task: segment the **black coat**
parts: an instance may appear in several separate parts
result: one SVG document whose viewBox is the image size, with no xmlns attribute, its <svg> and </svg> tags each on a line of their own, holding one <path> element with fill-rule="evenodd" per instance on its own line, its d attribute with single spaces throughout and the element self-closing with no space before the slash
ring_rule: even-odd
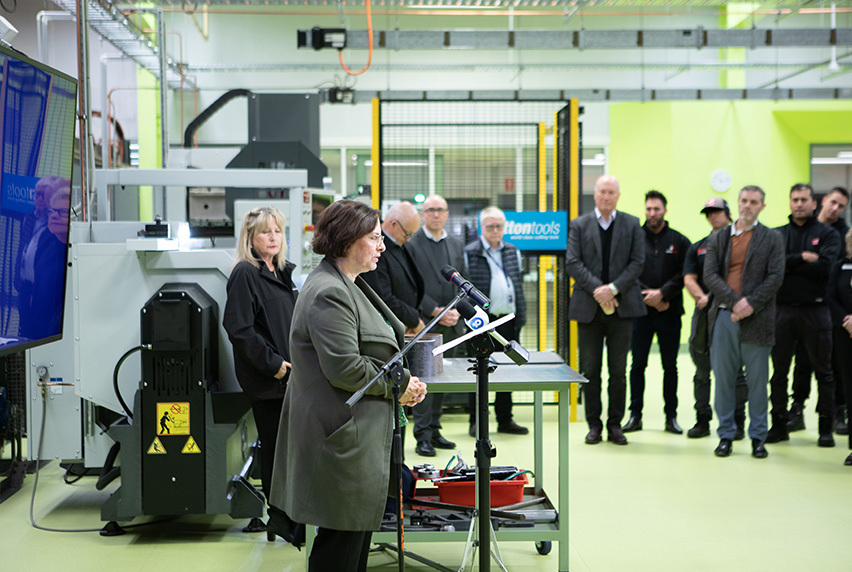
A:
<svg viewBox="0 0 852 572">
<path fill-rule="evenodd" d="M 295 265 L 289 262 L 277 278 L 262 261 L 259 269 L 248 262 L 240 262 L 233 268 L 227 284 L 227 300 L 224 312 L 223 323 L 233 347 L 236 377 L 243 390 L 252 401 L 283 398 L 290 371 L 280 380 L 274 378 L 284 360 L 290 362 L 289 339 L 290 329 L 297 292 L 291 276 Z"/>
<path fill-rule="evenodd" d="M 413 328 L 417 326 L 420 320 L 420 306 L 423 296 L 423 279 L 407 251 L 392 241 L 386 233 L 384 243 L 386 247 L 377 264 L 377 269 L 361 275 L 370 287 L 376 292 L 399 320 L 408 328 Z"/>
</svg>

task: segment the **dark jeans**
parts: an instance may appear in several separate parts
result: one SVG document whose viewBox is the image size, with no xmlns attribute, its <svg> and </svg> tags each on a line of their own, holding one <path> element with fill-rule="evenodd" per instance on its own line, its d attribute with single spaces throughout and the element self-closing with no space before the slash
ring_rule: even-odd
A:
<svg viewBox="0 0 852 572">
<path fill-rule="evenodd" d="M 641 418 L 644 404 L 645 374 L 650 350 L 655 333 L 657 337 L 663 369 L 663 383 L 664 411 L 666 418 L 672 418 L 676 416 L 678 402 L 677 395 L 678 374 L 677 369 L 677 356 L 679 348 L 681 327 L 681 317 L 678 315 L 654 312 L 653 314 L 637 318 L 633 321 L 632 344 L 632 364 L 630 374 L 631 402 L 630 407 L 631 415 Z"/>
<path fill-rule="evenodd" d="M 283 399 L 263 400 L 252 402 L 252 408 L 260 442 L 260 453 L 259 457 L 261 472 L 262 491 L 268 502 L 271 482 L 279 423 L 283 403 Z"/>
<path fill-rule="evenodd" d="M 513 417 L 512 412 L 513 403 L 511 392 L 497 392 L 495 396 L 495 413 L 498 425 L 505 425 L 511 422 Z M 496 332 L 502 336 L 508 341 L 518 341 L 520 330 L 516 325 L 514 319 L 496 328 Z M 476 421 L 476 397 L 475 393 L 470 393 L 468 401 L 470 414 L 469 419 L 470 425 L 474 425 Z M 503 316 L 496 316 L 488 314 L 489 320 L 493 321 Z"/>
<path fill-rule="evenodd" d="M 776 313 L 776 341 L 771 353 L 774 372 L 770 381 L 772 412 L 773 419 L 786 420 L 788 416 L 788 375 L 792 359 L 797 343 L 801 343 L 805 349 L 814 368 L 818 386 L 818 396 L 817 411 L 820 415 L 833 415 L 835 411 L 834 396 L 835 388 L 831 364 L 832 346 L 832 327 L 829 309 L 826 305 L 797 306 L 783 305 L 779 304 Z"/>
<path fill-rule="evenodd" d="M 602 404 L 601 400 L 602 384 L 601 374 L 603 357 L 603 348 L 606 343 L 609 378 L 607 387 L 608 399 L 608 408 L 607 427 L 621 425 L 625 409 L 626 387 L 626 360 L 631 341 L 633 328 L 632 319 L 619 318 L 616 314 L 606 315 L 598 308 L 594 319 L 589 324 L 578 323 L 579 371 L 588 379 L 588 383 L 582 385 L 585 414 L 589 427 L 602 427 Z"/>
<path fill-rule="evenodd" d="M 796 347 L 795 354 L 795 363 L 793 372 L 792 393 L 793 401 L 802 404 L 810 397 L 811 385 L 811 378 L 813 369 L 803 344 L 799 342 Z M 832 331 L 833 342 L 832 355 L 832 367 L 835 384 L 835 405 L 839 406 L 845 403 L 844 383 L 841 382 L 842 376 L 843 359 L 839 351 L 835 349 L 838 343 L 838 338 L 849 338 L 848 334 L 845 329 L 834 327 Z"/>
<path fill-rule="evenodd" d="M 698 313 L 701 310 L 696 310 L 693 316 L 692 325 L 692 333 L 689 340 L 690 355 L 695 366 L 695 373 L 693 377 L 695 406 L 697 420 L 708 422 L 712 419 L 712 408 L 709 402 L 711 393 L 711 362 L 709 353 L 698 352 L 695 348 L 693 342 Z M 743 368 L 740 368 L 736 382 L 736 400 L 735 419 L 738 426 L 743 424 L 745 417 L 745 405 L 748 395 L 748 389 Z"/>
<path fill-rule="evenodd" d="M 372 532 L 368 531 L 340 531 L 319 527 L 309 558 L 308 572 L 365 572 L 367 568 L 367 563 Z"/>
</svg>

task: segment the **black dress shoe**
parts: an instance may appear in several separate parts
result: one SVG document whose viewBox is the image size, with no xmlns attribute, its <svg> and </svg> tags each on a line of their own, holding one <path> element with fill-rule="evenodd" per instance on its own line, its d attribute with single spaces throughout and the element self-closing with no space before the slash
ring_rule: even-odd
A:
<svg viewBox="0 0 852 572">
<path fill-rule="evenodd" d="M 469 426 L 469 436 L 475 438 L 476 436 L 476 425 L 472 422 Z"/>
<path fill-rule="evenodd" d="M 418 441 L 415 450 L 416 453 L 421 456 L 432 457 L 436 456 L 436 450 L 429 441 L 424 440 L 422 441 Z"/>
<path fill-rule="evenodd" d="M 758 439 L 752 439 L 752 456 L 759 459 L 766 458 L 768 454 L 763 442 Z"/>
<path fill-rule="evenodd" d="M 596 444 L 600 443 L 602 439 L 601 435 L 602 432 L 601 427 L 595 426 L 591 427 L 585 438 L 585 444 Z"/>
<path fill-rule="evenodd" d="M 621 426 L 621 431 L 625 433 L 630 432 L 641 431 L 643 427 L 641 417 L 637 416 L 631 416 L 626 424 L 622 428 Z"/>
<path fill-rule="evenodd" d="M 745 430 L 744 425 L 737 424 L 736 432 L 734 438 L 735 442 L 741 440 L 745 438 Z"/>
<path fill-rule="evenodd" d="M 787 425 L 782 421 L 777 423 L 773 423 L 772 427 L 769 429 L 765 443 L 777 443 L 783 441 L 789 441 L 789 434 Z"/>
<path fill-rule="evenodd" d="M 850 453 L 850 455 L 845 459 L 844 464 L 846 466 L 852 466 L 852 453 Z"/>
<path fill-rule="evenodd" d="M 513 421 L 509 421 L 508 423 L 502 424 L 498 424 L 498 432 L 503 433 L 519 435 L 525 435 L 529 433 L 528 428 L 519 425 Z"/>
<path fill-rule="evenodd" d="M 714 454 L 719 457 L 727 457 L 731 455 L 732 449 L 732 441 L 729 439 L 724 439 L 724 438 L 720 440 L 719 444 L 715 450 L 714 449 Z"/>
<path fill-rule="evenodd" d="M 672 417 L 666 420 L 665 427 L 665 431 L 671 433 L 679 435 L 684 434 L 682 429 L 677 422 L 676 418 Z"/>
<path fill-rule="evenodd" d="M 710 429 L 709 422 L 705 421 L 697 421 L 693 427 L 687 431 L 687 438 L 699 438 L 706 437 L 710 435 Z"/>
<path fill-rule="evenodd" d="M 628 445 L 628 440 L 624 435 L 621 428 L 616 425 L 608 427 L 608 433 L 607 440 L 617 445 Z"/>
<path fill-rule="evenodd" d="M 448 440 L 438 433 L 435 433 L 431 440 L 431 444 L 436 448 L 443 449 L 455 449 L 457 445 L 453 442 Z"/>
<path fill-rule="evenodd" d="M 787 430 L 790 432 L 800 431 L 805 429 L 804 417 L 803 412 L 804 405 L 793 401 L 786 423 Z"/>
</svg>

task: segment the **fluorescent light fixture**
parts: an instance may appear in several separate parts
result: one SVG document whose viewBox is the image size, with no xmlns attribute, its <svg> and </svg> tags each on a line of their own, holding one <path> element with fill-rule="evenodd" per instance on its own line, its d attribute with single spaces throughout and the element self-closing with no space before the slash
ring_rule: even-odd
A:
<svg viewBox="0 0 852 572">
<path fill-rule="evenodd" d="M 845 157 L 835 157 L 837 158 L 825 157 L 821 158 L 819 157 L 815 157 L 811 158 L 811 165 L 852 165 L 852 156 L 847 156 Z"/>
<path fill-rule="evenodd" d="M 580 163 L 584 166 L 605 166 L 606 164 L 605 159 L 583 159 Z"/>
<path fill-rule="evenodd" d="M 417 160 L 413 160 L 409 161 L 383 161 L 381 166 L 390 167 L 423 167 L 428 166 L 428 161 L 424 160 L 419 161 Z"/>
</svg>

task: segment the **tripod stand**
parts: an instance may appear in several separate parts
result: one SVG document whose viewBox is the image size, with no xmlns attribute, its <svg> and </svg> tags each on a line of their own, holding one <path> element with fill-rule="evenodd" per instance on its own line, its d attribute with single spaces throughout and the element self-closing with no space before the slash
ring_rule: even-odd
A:
<svg viewBox="0 0 852 572">
<path fill-rule="evenodd" d="M 476 468 L 476 511 L 474 520 L 478 535 L 478 543 L 472 544 L 473 524 L 466 545 L 460 572 L 464 570 L 468 552 L 472 545 L 474 551 L 479 547 L 479 572 L 489 572 L 492 554 L 491 543 L 493 532 L 490 515 L 491 497 L 491 459 L 496 456 L 496 448 L 491 444 L 489 436 L 489 404 L 488 400 L 489 382 L 489 375 L 498 366 L 489 364 L 489 360 L 494 351 L 515 351 L 512 358 L 519 366 L 529 360 L 529 353 L 514 341 L 509 342 L 505 347 L 495 341 L 495 337 L 489 332 L 484 332 L 471 338 L 470 347 L 475 357 L 473 370 L 476 376 L 476 442 L 475 446 Z M 493 554 L 501 570 L 506 571 L 495 540 Z"/>
</svg>

